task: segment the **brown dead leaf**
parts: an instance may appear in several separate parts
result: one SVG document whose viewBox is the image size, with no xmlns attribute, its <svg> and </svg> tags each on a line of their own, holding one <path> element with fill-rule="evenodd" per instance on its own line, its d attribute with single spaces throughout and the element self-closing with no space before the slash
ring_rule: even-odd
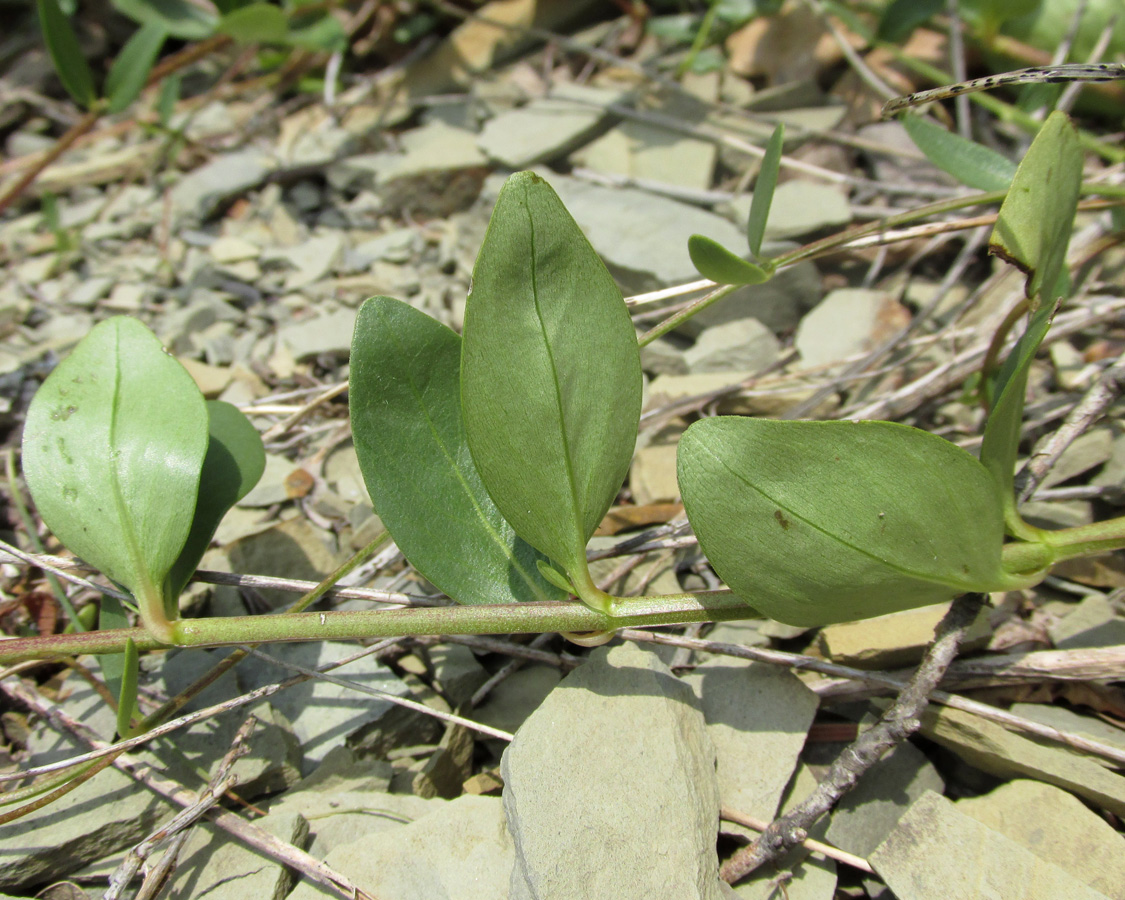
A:
<svg viewBox="0 0 1125 900">
<path fill-rule="evenodd" d="M 600 536 L 611 536 L 628 530 L 666 523 L 683 512 L 683 505 L 679 503 L 655 503 L 641 506 L 620 506 L 612 508 L 594 533 Z"/>
</svg>

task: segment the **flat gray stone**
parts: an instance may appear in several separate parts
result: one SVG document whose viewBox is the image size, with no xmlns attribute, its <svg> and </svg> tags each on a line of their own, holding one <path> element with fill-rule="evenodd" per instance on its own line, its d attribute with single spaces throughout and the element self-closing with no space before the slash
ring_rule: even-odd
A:
<svg viewBox="0 0 1125 900">
<path fill-rule="evenodd" d="M 1064 707 L 1047 703 L 1016 703 L 1011 706 L 1010 711 L 1014 714 L 1019 715 L 1064 731 L 1075 733 L 1125 750 L 1125 730 L 1094 716 L 1081 714 Z M 1107 760 L 1103 763 L 1109 768 L 1115 764 Z"/>
<path fill-rule="evenodd" d="M 486 123 L 478 139 L 478 146 L 491 159 L 511 169 L 522 169 L 536 164 L 549 162 L 564 156 L 594 137 L 608 117 L 604 105 L 621 100 L 622 92 L 609 90 L 571 86 L 572 97 L 555 95 L 534 100 L 523 107 L 496 115 Z M 578 100 L 581 95 L 587 102 Z"/>
<path fill-rule="evenodd" d="M 1040 858 L 1051 862 L 1070 873 L 1075 879 L 1113 898 L 1125 897 L 1125 838 L 1104 820 L 1071 794 L 1058 788 L 1035 781 L 1018 779 L 1000 786 L 987 795 L 959 800 L 955 805 L 956 809 L 1016 842 Z"/>
<path fill-rule="evenodd" d="M 833 810 L 826 834 L 827 842 L 855 855 L 866 857 L 885 839 L 911 804 L 927 791 L 941 792 L 944 788 L 941 777 L 922 752 L 910 742 L 898 745 L 864 774 L 856 788 L 846 794 Z"/>
<path fill-rule="evenodd" d="M 713 750 L 691 688 L 676 679 L 654 653 L 630 645 L 596 650 L 585 664 L 570 674 L 518 731 L 502 758 L 503 803 L 516 851 L 508 896 L 513 900 L 656 898 L 720 898 L 715 847 L 719 798 Z"/>
<path fill-rule="evenodd" d="M 162 821 L 171 817 L 178 810 L 124 773 L 111 766 L 43 808 L 24 816 L 15 824 L 0 828 L 0 889 L 19 891 L 47 882 L 60 880 L 84 867 L 139 841 Z M 63 710 L 108 741 L 114 733 L 115 715 L 98 693 L 73 673 L 64 681 L 57 699 Z M 32 767 L 59 761 L 87 751 L 90 747 L 41 724 L 30 730 L 27 765 Z M 153 755 L 145 753 L 140 758 L 159 767 L 164 764 Z M 182 778 L 186 773 L 184 766 L 177 766 L 174 773 Z M 84 662 L 97 666 L 89 657 Z"/>
<path fill-rule="evenodd" d="M 683 357 L 691 373 L 734 371 L 760 372 L 775 363 L 780 357 L 781 345 L 773 332 L 756 319 L 747 317 L 718 324 L 704 330 L 693 346 L 684 352 Z"/>
<path fill-rule="evenodd" d="M 287 264 L 295 270 L 290 272 L 286 278 L 285 287 L 286 291 L 296 291 L 323 280 L 343 258 L 344 246 L 343 236 L 341 232 L 333 230 L 312 237 L 296 246 L 286 248 L 281 252 Z M 325 330 L 324 323 L 312 326 L 314 331 Z"/>
<path fill-rule="evenodd" d="M 313 359 L 323 354 L 345 359 L 350 353 L 351 341 L 356 319 L 355 312 L 348 308 L 296 321 L 279 328 L 278 339 L 284 343 L 295 360 L 302 361 Z"/>
<path fill-rule="evenodd" d="M 1057 649 L 1071 649 L 1113 646 L 1125 643 L 1125 621 L 1104 596 L 1092 595 L 1080 601 L 1065 617 L 1047 627 L 1048 633 Z"/>
<path fill-rule="evenodd" d="M 790 331 L 796 328 L 802 317 L 819 302 L 822 296 L 821 276 L 813 262 L 806 261 L 779 270 L 771 279 L 762 284 L 743 287 L 690 319 L 678 331 L 688 335 L 696 335 L 716 325 L 738 319 L 752 317 L 776 334 Z M 788 244 L 764 245 L 763 253 L 770 255 L 793 247 Z M 743 244 L 730 244 L 733 249 Z M 740 233 L 744 245 L 745 235 Z"/>
<path fill-rule="evenodd" d="M 443 644 L 431 648 L 428 653 L 434 672 L 434 679 L 443 694 L 454 709 L 462 708 L 490 676 L 469 647 L 459 644 Z"/>
<path fill-rule="evenodd" d="M 353 732 L 378 720 L 396 708 L 393 704 L 320 679 L 292 687 L 271 697 L 270 701 L 290 722 L 304 752 L 304 774 L 311 772 L 316 763 L 323 759 L 331 748 L 341 743 Z M 274 644 L 267 651 L 271 657 L 311 669 L 323 664 L 339 660 L 356 652 L 356 645 L 333 642 Z M 390 670 L 370 657 L 365 657 L 331 673 L 336 677 L 400 697 L 409 693 L 405 684 Z M 239 681 L 244 690 L 252 690 L 291 677 L 292 671 L 256 658 L 245 662 L 238 669 Z"/>
<path fill-rule="evenodd" d="M 528 665 L 511 674 L 492 689 L 483 703 L 476 709 L 473 717 L 476 721 L 504 731 L 515 732 L 559 683 L 562 677 L 558 669 L 543 665 Z"/>
<path fill-rule="evenodd" d="M 972 766 L 1003 778 L 1028 777 L 1061 787 L 1118 816 L 1125 816 L 1125 777 L 1106 769 L 1089 758 L 1077 755 L 1059 746 L 1047 746 L 1009 732 L 1001 726 L 965 712 L 948 708 L 936 709 L 932 706 L 923 713 L 922 734 L 951 750 Z"/>
<path fill-rule="evenodd" d="M 795 337 L 795 344 L 806 366 L 827 366 L 870 351 L 893 332 L 897 318 L 907 317 L 899 325 L 908 321 L 908 313 L 885 292 L 860 288 L 844 288 L 833 291 L 800 321 Z"/>
<path fill-rule="evenodd" d="M 179 180 L 171 190 L 171 202 L 174 218 L 180 221 L 197 221 L 207 218 L 222 204 L 259 185 L 277 168 L 277 161 L 268 155 L 256 150 L 246 150 L 219 156 L 189 173 Z"/>
<path fill-rule="evenodd" d="M 983 898 L 1019 898 L 1025 900 L 1106 900 L 1106 895 L 1081 883 L 1065 871 L 957 809 L 954 804 L 935 792 L 926 792 L 901 819 L 886 840 L 870 855 L 869 860 L 899 900 L 933 900 L 936 896 L 949 900 L 979 900 Z"/>
<path fill-rule="evenodd" d="M 838 187 L 814 181 L 792 180 L 778 185 L 775 191 L 765 232 L 768 240 L 783 240 L 796 238 L 830 228 L 840 228 L 851 222 L 852 214 L 846 193 Z M 731 204 L 736 222 L 741 224 L 747 221 L 752 198 L 752 193 L 736 198 Z"/>
<path fill-rule="evenodd" d="M 324 861 L 376 897 L 398 900 L 494 900 L 505 897 L 513 859 L 512 843 L 505 827 L 502 804 L 499 798 L 465 795 L 453 801 L 418 801 L 435 804 L 434 811 L 400 827 L 375 831 L 330 851 Z M 304 880 L 289 896 L 289 900 L 321 900 L 330 894 Z"/>
<path fill-rule="evenodd" d="M 608 188 L 550 174 L 548 180 L 618 282 L 628 292 L 639 292 L 700 279 L 687 251 L 687 238 L 693 233 L 700 233 L 734 249 L 745 245 L 745 233 L 730 221 L 700 208 L 631 188 Z"/>
<path fill-rule="evenodd" d="M 727 658 L 713 658 L 703 663 L 682 680 L 692 688 L 701 705 L 706 722 L 707 732 L 716 750 L 719 791 L 724 805 L 767 821 L 772 820 L 793 774 L 818 706 L 817 696 L 789 671 L 765 664 Z"/>
<path fill-rule="evenodd" d="M 928 646 L 933 642 L 936 628 L 950 607 L 948 602 L 852 622 L 839 623 L 823 627 L 817 635 L 817 648 L 822 655 L 837 663 L 867 669 L 883 669 L 904 667 L 918 662 Z M 963 653 L 986 644 L 991 634 L 986 610 L 982 610 L 967 632 Z"/>
<path fill-rule="evenodd" d="M 637 451 L 631 464 L 629 482 L 634 500 L 638 505 L 646 505 L 659 502 L 668 502 L 676 500 L 679 496 L 676 465 L 677 451 L 677 444 L 653 444 Z"/>
<path fill-rule="evenodd" d="M 167 895 L 174 900 L 243 900 L 250 898 L 265 900 L 282 900 L 292 888 L 296 878 L 295 871 L 249 849 L 230 838 L 219 829 L 205 823 L 193 832 L 179 858 Z M 255 825 L 286 842 L 303 849 L 309 830 L 309 823 L 298 813 L 265 817 L 256 821 Z"/>
</svg>

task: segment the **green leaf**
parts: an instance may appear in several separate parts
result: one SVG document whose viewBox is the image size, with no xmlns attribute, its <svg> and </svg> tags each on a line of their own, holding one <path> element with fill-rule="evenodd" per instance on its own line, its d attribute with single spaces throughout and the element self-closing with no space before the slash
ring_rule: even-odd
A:
<svg viewBox="0 0 1125 900">
<path fill-rule="evenodd" d="M 543 559 L 536 560 L 537 569 L 546 581 L 557 587 L 567 595 L 571 593 L 573 588 L 567 580 L 565 576 Z"/>
<path fill-rule="evenodd" d="M 902 122 L 911 140 L 935 166 L 949 174 L 965 185 L 983 191 L 1005 190 L 1011 184 L 1017 168 L 1014 163 L 994 150 L 950 132 L 928 119 L 914 114 L 907 114 L 902 117 Z"/>
<path fill-rule="evenodd" d="M 165 352 L 153 334 L 139 322 L 123 316 L 101 321 L 51 373 L 30 403 L 23 439 L 23 472 L 44 522 L 69 549 L 131 592 L 138 601 L 146 626 L 163 640 L 163 583 L 189 536 L 208 440 L 208 415 L 201 393 L 184 368 Z"/>
<path fill-rule="evenodd" d="M 99 630 L 123 629 L 130 627 L 129 616 L 124 606 L 117 597 L 106 594 L 101 596 L 98 606 L 98 615 L 97 626 Z M 124 653 L 113 653 L 96 656 L 103 679 L 110 693 L 114 696 L 121 697 L 126 659 Z"/>
<path fill-rule="evenodd" d="M 358 315 L 352 344 L 349 403 L 355 445 L 363 476 L 377 513 L 406 557 L 425 577 L 453 599 L 467 604 L 566 599 L 538 573 L 539 554 L 513 531 L 492 502 L 473 463 L 465 438 L 460 405 L 460 372 L 461 340 L 453 331 L 409 305 L 385 296 L 366 300 Z"/>
<path fill-rule="evenodd" d="M 777 183 L 780 163 L 784 141 L 784 123 L 778 123 L 767 144 L 752 196 L 747 228 L 748 242 L 752 255 L 756 258 L 760 258 L 760 251 L 773 198 Z"/>
<path fill-rule="evenodd" d="M 291 46 L 317 51 L 334 52 L 344 51 L 348 44 L 348 34 L 338 19 L 333 15 L 325 14 L 309 24 L 290 28 L 285 42 Z"/>
<path fill-rule="evenodd" d="M 1027 329 L 1013 348 L 999 372 L 993 394 L 994 399 L 984 431 L 980 455 L 981 462 L 992 475 L 999 487 L 1006 525 L 1010 533 L 1026 540 L 1036 540 L 1037 532 L 1025 523 L 1018 514 L 1013 484 L 1021 430 L 1029 368 L 1049 328 L 1055 304 L 1041 304 L 1031 316 Z"/>
<path fill-rule="evenodd" d="M 62 84 L 75 103 L 85 109 L 91 109 L 96 99 L 96 92 L 92 72 L 82 52 L 79 42 L 70 22 L 60 9 L 57 0 L 37 0 L 38 15 L 46 47 Z"/>
<path fill-rule="evenodd" d="M 260 435 L 244 414 L 231 404 L 221 401 L 207 401 L 209 440 L 199 482 L 198 496 L 188 538 L 165 581 L 164 594 L 170 618 L 175 616 L 177 599 L 198 566 L 224 515 L 258 483 L 265 468 L 265 454 Z"/>
<path fill-rule="evenodd" d="M 285 14 L 279 7 L 263 2 L 249 4 L 222 16 L 216 27 L 217 32 L 228 35 L 243 44 L 270 43 L 284 43 L 289 33 L 288 19 Z"/>
<path fill-rule="evenodd" d="M 190 0 L 112 0 L 113 6 L 120 12 L 139 24 L 161 24 L 170 37 L 185 40 L 201 40 L 214 34 L 218 16 L 204 5 L 195 3 Z"/>
<path fill-rule="evenodd" d="M 785 422 L 735 417 L 714 417 L 695 422 L 680 439 L 677 474 L 685 508 L 702 547 L 719 576 L 748 603 L 774 619 L 794 625 L 814 626 L 869 617 L 944 601 L 962 592 L 998 589 L 1008 583 L 1000 563 L 1004 531 L 997 486 L 985 468 L 969 454 L 941 438 L 907 426 L 884 422 Z"/>
<path fill-rule="evenodd" d="M 563 567 L 582 599 L 594 606 L 605 606 L 605 596 L 591 584 L 584 548 L 619 491 L 633 455 L 641 404 L 641 368 L 635 331 L 620 293 L 608 271 L 550 186 L 536 174 L 525 172 L 511 176 L 500 194 L 475 265 L 465 316 L 462 358 L 462 404 L 468 443 L 487 490 L 516 533 Z"/>
<path fill-rule="evenodd" d="M 906 40 L 916 28 L 944 9 L 946 0 L 892 0 L 884 10 L 879 22 L 876 33 L 876 40 L 892 43 L 900 43 Z"/>
<path fill-rule="evenodd" d="M 105 85 L 105 93 L 109 103 L 109 112 L 116 113 L 126 109 L 139 95 L 145 84 L 167 36 L 164 26 L 159 23 L 146 23 L 138 29 L 120 51 L 109 72 Z"/>
<path fill-rule="evenodd" d="M 1067 248 L 1073 224 L 1081 182 L 1083 159 L 1076 131 L 1064 113 L 1055 111 L 1046 120 L 1020 163 L 990 238 L 990 251 L 1016 266 L 1029 275 L 1025 288 L 1026 295 L 1036 304 L 1045 299 L 1051 306 L 1058 296 L 1043 297 L 1044 287 L 1050 292 L 1054 290 L 1064 269 Z"/>
<path fill-rule="evenodd" d="M 118 693 L 118 704 L 116 722 L 116 730 L 119 737 L 126 738 L 134 736 L 132 721 L 137 709 L 136 701 L 138 692 L 139 657 L 134 640 L 127 637 L 125 651 L 123 655 L 120 687 Z"/>
<path fill-rule="evenodd" d="M 165 128 L 170 128 L 175 111 L 175 106 L 179 99 L 182 80 L 180 73 L 174 73 L 161 82 L 157 108 L 160 124 Z"/>
<path fill-rule="evenodd" d="M 701 275 L 720 284 L 730 284 L 749 285 L 762 283 L 770 279 L 772 273 L 761 267 L 742 258 L 712 239 L 698 234 L 692 234 L 688 242 L 689 254 L 694 265 Z"/>
</svg>

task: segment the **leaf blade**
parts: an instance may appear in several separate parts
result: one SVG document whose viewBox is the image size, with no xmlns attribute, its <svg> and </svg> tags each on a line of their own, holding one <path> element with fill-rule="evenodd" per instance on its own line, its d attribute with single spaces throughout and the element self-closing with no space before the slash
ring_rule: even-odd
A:
<svg viewBox="0 0 1125 900">
<path fill-rule="evenodd" d="M 943 128 L 925 117 L 907 113 L 902 118 L 902 123 L 912 141 L 934 165 L 967 186 L 984 191 L 1007 190 L 1012 183 L 1017 167 L 1015 163 L 990 148 L 964 138 Z"/>
<path fill-rule="evenodd" d="M 516 173 L 502 189 L 474 269 L 473 284 L 466 309 L 462 358 L 462 404 L 469 447 L 490 495 L 519 535 L 563 567 L 576 587 L 589 584 L 584 547 L 618 492 L 632 458 L 641 401 L 641 371 L 636 335 L 620 292 L 608 271 L 550 186 L 533 173 Z"/>
<path fill-rule="evenodd" d="M 747 226 L 748 243 L 753 257 L 759 258 L 768 218 L 777 184 L 784 139 L 784 123 L 779 123 L 768 140 L 752 196 Z"/>
<path fill-rule="evenodd" d="M 160 611 L 160 590 L 190 531 L 207 443 L 207 413 L 200 390 L 181 365 L 165 353 L 156 337 L 142 324 L 126 317 L 115 317 L 98 323 L 40 387 L 29 408 L 23 440 L 23 469 L 29 487 L 43 520 L 68 548 L 133 593 L 142 606 L 147 625 Z"/>
<path fill-rule="evenodd" d="M 748 285 L 763 283 L 771 277 L 771 273 L 765 269 L 742 258 L 712 239 L 698 234 L 694 234 L 689 237 L 688 248 L 692 262 L 701 275 L 719 284 Z"/>
<path fill-rule="evenodd" d="M 92 72 L 83 54 L 76 35 L 69 20 L 59 7 L 58 0 L 36 0 L 39 19 L 45 43 L 57 73 L 64 88 L 74 101 L 82 108 L 91 109 L 97 96 Z"/>
<path fill-rule="evenodd" d="M 937 602 L 969 590 L 982 590 L 1006 583 L 1000 564 L 1003 525 L 995 483 L 980 463 L 954 445 L 919 430 L 884 422 L 781 422 L 717 416 L 695 422 L 681 438 L 678 460 L 679 483 L 688 516 L 713 567 L 734 592 L 769 616 L 794 625 L 818 625 L 863 618 Z"/>
<path fill-rule="evenodd" d="M 106 78 L 105 91 L 109 112 L 114 113 L 123 111 L 139 96 L 145 85 L 154 63 L 167 37 L 167 31 L 161 23 L 145 23 L 130 37 L 117 56 Z"/>
<path fill-rule="evenodd" d="M 198 566 L 222 519 L 231 508 L 249 492 L 260 479 L 265 467 L 265 451 L 259 434 L 246 417 L 234 405 L 221 401 L 207 401 L 208 423 L 208 445 L 201 472 L 197 500 L 189 534 L 182 549 L 165 580 L 165 596 L 168 603 L 173 604 Z"/>
<path fill-rule="evenodd" d="M 459 602 L 473 604 L 565 599 L 566 595 L 542 578 L 536 564 L 543 559 L 514 533 L 488 495 L 469 453 L 460 411 L 460 367 L 461 339 L 451 330 L 408 304 L 386 297 L 372 297 L 361 306 L 352 343 L 350 411 L 354 438 L 361 471 L 376 510 L 407 559 L 433 584 Z"/>
<path fill-rule="evenodd" d="M 1037 303 L 1044 299 L 1043 293 L 1054 291 L 1064 270 L 1066 253 L 1081 185 L 1083 159 L 1077 133 L 1065 114 L 1056 111 L 1047 118 L 1018 167 L 1010 189 L 1002 205 L 990 239 L 989 250 L 1029 274 L 1024 290 L 1027 297 Z M 1060 298 L 1048 296 L 1048 306 Z"/>
</svg>

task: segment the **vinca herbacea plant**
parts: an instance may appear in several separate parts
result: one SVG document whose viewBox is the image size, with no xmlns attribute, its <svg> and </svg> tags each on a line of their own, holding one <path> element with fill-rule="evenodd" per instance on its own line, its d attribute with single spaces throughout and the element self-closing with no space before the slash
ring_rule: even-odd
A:
<svg viewBox="0 0 1125 900">
<path fill-rule="evenodd" d="M 919 119 L 907 126 L 924 153 L 983 193 L 944 201 L 915 212 L 915 217 L 981 203 L 1001 203 L 990 249 L 1026 273 L 1027 328 L 998 370 L 982 373 L 990 409 L 979 459 L 938 436 L 905 425 L 874 421 L 778 421 L 728 416 L 699 419 L 681 436 L 677 475 L 688 518 L 708 559 L 729 590 L 667 596 L 615 597 L 597 587 L 587 565 L 586 545 L 622 487 L 633 453 L 641 408 L 640 346 L 743 284 L 761 283 L 809 250 L 766 259 L 760 252 L 784 137 L 780 127 L 768 145 L 748 222 L 748 257 L 695 235 L 688 244 L 695 266 L 718 287 L 700 303 L 638 338 L 616 283 L 546 180 L 529 172 L 513 174 L 500 193 L 475 266 L 462 336 L 392 297 L 373 297 L 359 309 L 352 347 L 349 404 L 356 451 L 374 508 L 407 559 L 457 606 L 199 619 L 180 618 L 177 601 L 224 513 L 254 485 L 263 470 L 263 447 L 255 430 L 236 408 L 205 401 L 187 373 L 140 323 L 123 317 L 103 321 L 46 380 L 28 411 L 22 469 L 42 518 L 64 544 L 131 595 L 142 627 L 7 641 L 0 648 L 4 662 L 76 652 L 127 653 L 127 671 L 143 648 L 392 635 L 548 631 L 610 635 L 617 627 L 765 616 L 804 627 L 857 619 L 944 601 L 966 592 L 1002 591 L 1034 585 L 1061 559 L 1125 546 L 1125 519 L 1048 532 L 1025 524 L 1016 509 L 1013 480 L 1028 368 L 1068 285 L 1064 256 L 1080 195 L 1104 190 L 1082 185 L 1082 157 L 1075 132 L 1065 114 L 1049 116 L 1019 166 Z"/>
</svg>

